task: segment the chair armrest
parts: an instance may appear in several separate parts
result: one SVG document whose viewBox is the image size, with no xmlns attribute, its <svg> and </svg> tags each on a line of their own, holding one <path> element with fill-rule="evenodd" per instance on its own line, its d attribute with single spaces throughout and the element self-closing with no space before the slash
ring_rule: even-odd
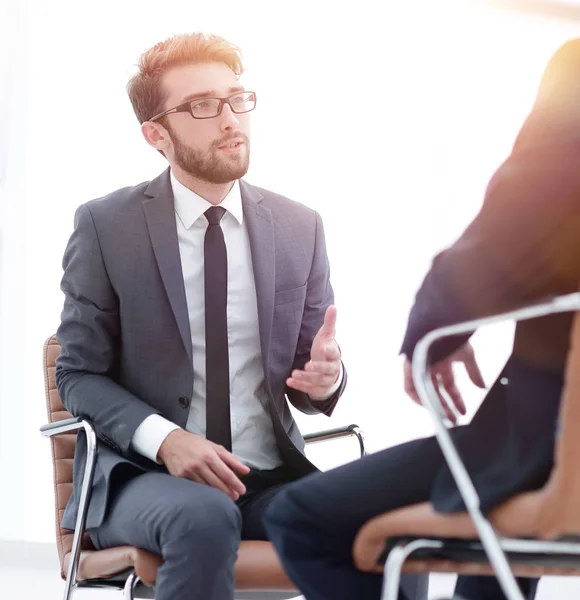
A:
<svg viewBox="0 0 580 600">
<path fill-rule="evenodd" d="M 365 456 L 366 452 L 363 432 L 358 425 L 354 424 L 349 424 L 351 425 L 331 429 L 319 432 L 304 435 L 304 439 L 307 444 L 322 442 L 340 438 L 355 436 L 358 440 L 360 449 L 361 457 Z"/>
<path fill-rule="evenodd" d="M 499 540 L 491 524 L 482 514 L 478 494 L 453 442 L 447 428 L 450 423 L 442 410 L 439 398 L 430 375 L 429 351 L 434 342 L 445 337 L 473 332 L 481 326 L 502 322 L 527 320 L 553 314 L 580 310 L 580 292 L 556 297 L 515 310 L 436 329 L 430 332 L 419 341 L 413 354 L 412 367 L 413 382 L 421 403 L 425 406 L 432 418 L 438 443 L 476 528 L 490 562 L 496 573 L 500 584 L 508 599 L 521 600 L 522 596 L 518 588 Z"/>
<path fill-rule="evenodd" d="M 80 555 L 81 543 L 85 528 L 86 519 L 92 488 L 94 472 L 96 462 L 97 440 L 95 431 L 89 420 L 79 417 L 75 417 L 46 424 L 39 429 L 43 437 L 53 437 L 60 434 L 69 433 L 84 429 L 87 441 L 87 457 L 81 487 L 78 512 L 75 527 L 68 570 L 66 578 L 65 597 L 69 597 L 70 591 L 76 586 L 78 579 L 78 570 Z"/>
<path fill-rule="evenodd" d="M 85 423 L 92 428 L 88 422 L 85 422 L 81 417 L 75 417 L 73 418 L 65 419 L 43 425 L 40 429 L 41 434 L 45 437 L 49 437 L 78 430 L 85 427 Z"/>
</svg>

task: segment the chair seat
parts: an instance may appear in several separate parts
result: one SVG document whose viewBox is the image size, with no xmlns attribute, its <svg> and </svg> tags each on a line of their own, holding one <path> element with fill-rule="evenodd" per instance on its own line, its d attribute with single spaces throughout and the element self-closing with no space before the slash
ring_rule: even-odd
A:
<svg viewBox="0 0 580 600">
<path fill-rule="evenodd" d="M 141 580 L 148 585 L 154 585 L 158 568 L 163 563 L 160 557 L 147 551 L 129 546 L 123 546 L 102 550 L 82 551 L 79 566 L 79 579 L 87 583 L 84 587 L 99 587 L 108 583 L 112 585 L 123 584 L 127 571 L 134 569 Z M 235 568 L 236 590 L 248 590 L 286 591 L 298 594 L 297 590 L 285 573 L 271 543 L 263 541 L 241 541 Z M 64 558 L 63 565 L 65 574 L 70 560 L 70 552 Z"/>
<path fill-rule="evenodd" d="M 462 540 L 429 537 L 430 540 L 442 542 L 442 547 L 437 549 L 425 548 L 417 550 L 405 564 L 403 572 L 412 573 L 437 572 L 444 573 L 457 573 L 463 575 L 496 575 L 479 540 Z M 580 576 L 580 554 L 548 554 L 540 552 L 535 553 L 511 551 L 506 551 L 506 556 L 515 575 L 519 577 L 564 576 Z M 382 572 L 389 552 L 399 543 L 407 544 L 422 538 L 414 537 L 390 538 L 386 543 L 383 551 L 377 562 L 373 572 Z"/>
<path fill-rule="evenodd" d="M 383 572 L 388 553 L 396 546 L 407 545 L 416 540 L 428 540 L 439 543 L 440 547 L 417 549 L 404 563 L 403 571 L 409 573 L 439 572 L 466 575 L 495 575 L 481 543 L 475 540 L 477 533 L 469 515 L 462 513 L 441 514 L 435 512 L 430 503 L 420 503 L 391 511 L 371 519 L 358 531 L 353 548 L 353 557 L 356 565 L 361 571 L 378 573 Z M 535 539 L 525 532 L 531 527 L 532 518 L 536 513 L 530 510 L 531 505 L 529 495 L 523 494 L 512 498 L 505 506 L 509 510 L 502 514 L 496 509 L 503 534 L 509 533 L 510 545 L 504 547 L 509 562 L 515 575 L 523 577 L 538 577 L 543 575 L 580 576 L 580 545 L 577 539 L 567 538 L 568 545 L 560 546 L 560 550 L 548 549 L 539 539 L 532 549 L 529 544 Z M 510 522 L 511 531 L 507 531 L 506 520 Z M 524 511 L 525 515 L 518 515 L 519 510 Z"/>
</svg>

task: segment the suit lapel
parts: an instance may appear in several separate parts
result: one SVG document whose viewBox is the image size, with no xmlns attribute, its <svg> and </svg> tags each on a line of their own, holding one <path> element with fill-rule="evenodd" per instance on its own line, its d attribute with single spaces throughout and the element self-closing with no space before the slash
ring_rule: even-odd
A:
<svg viewBox="0 0 580 600">
<path fill-rule="evenodd" d="M 179 248 L 174 208 L 174 200 L 169 175 L 169 169 L 152 181 L 145 192 L 146 197 L 143 203 L 143 207 L 151 241 L 159 270 L 181 337 L 191 362 L 192 360 L 192 350 L 189 318 Z"/>
<path fill-rule="evenodd" d="M 246 221 L 250 244 L 256 290 L 260 339 L 265 378 L 268 379 L 269 370 L 268 365 L 274 306 L 275 278 L 275 246 L 273 221 L 271 211 L 262 204 L 263 197 L 257 189 L 241 180 L 240 185 L 244 216 Z"/>
</svg>

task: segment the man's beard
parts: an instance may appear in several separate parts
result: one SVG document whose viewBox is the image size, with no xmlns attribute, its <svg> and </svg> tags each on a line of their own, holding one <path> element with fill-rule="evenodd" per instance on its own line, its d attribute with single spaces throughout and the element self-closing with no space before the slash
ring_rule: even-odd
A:
<svg viewBox="0 0 580 600">
<path fill-rule="evenodd" d="M 218 143 L 213 144 L 209 151 L 203 151 L 192 148 L 183 143 L 176 134 L 170 131 L 173 143 L 175 162 L 184 171 L 197 179 L 214 184 L 225 184 L 241 178 L 247 173 L 249 166 L 249 156 L 250 150 L 248 136 L 238 133 L 222 140 Z M 218 148 L 228 143 L 232 139 L 240 139 L 244 141 L 247 151 L 243 153 L 229 155 L 227 152 L 221 152 Z"/>
</svg>

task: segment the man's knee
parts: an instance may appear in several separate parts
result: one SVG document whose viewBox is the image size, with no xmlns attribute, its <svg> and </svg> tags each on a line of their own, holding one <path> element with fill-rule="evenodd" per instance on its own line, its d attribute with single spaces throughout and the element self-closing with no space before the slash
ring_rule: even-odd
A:
<svg viewBox="0 0 580 600">
<path fill-rule="evenodd" d="M 198 498 L 193 498 L 188 503 L 187 498 L 181 498 L 171 506 L 171 520 L 165 536 L 166 544 L 176 543 L 182 547 L 187 546 L 217 550 L 221 547 L 226 549 L 239 543 L 241 536 L 242 520 L 240 511 L 236 504 L 221 491 L 210 488 L 204 491 L 204 497 L 201 503 Z"/>
</svg>

